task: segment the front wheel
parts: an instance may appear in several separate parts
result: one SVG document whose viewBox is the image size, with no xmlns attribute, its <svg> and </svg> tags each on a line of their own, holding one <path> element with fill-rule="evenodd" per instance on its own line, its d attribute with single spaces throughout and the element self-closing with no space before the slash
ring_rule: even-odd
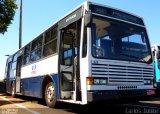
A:
<svg viewBox="0 0 160 114">
<path fill-rule="evenodd" d="M 56 97 L 54 83 L 52 82 L 50 82 L 46 85 L 45 90 L 45 101 L 47 105 L 48 106 L 52 108 L 55 107 L 56 103 Z"/>
</svg>

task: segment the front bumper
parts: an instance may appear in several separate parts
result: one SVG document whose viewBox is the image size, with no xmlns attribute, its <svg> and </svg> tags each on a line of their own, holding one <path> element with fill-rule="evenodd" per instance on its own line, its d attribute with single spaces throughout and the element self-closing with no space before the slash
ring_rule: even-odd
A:
<svg viewBox="0 0 160 114">
<path fill-rule="evenodd" d="M 150 96 L 152 95 L 147 95 L 147 90 L 106 90 L 108 91 L 104 90 L 99 90 L 101 91 L 88 91 L 87 94 L 87 101 L 90 102 L 98 101 L 111 100 L 118 99 L 129 98 L 133 98 L 146 96 Z M 155 93 L 151 94 L 154 95 L 154 94 Z"/>
</svg>

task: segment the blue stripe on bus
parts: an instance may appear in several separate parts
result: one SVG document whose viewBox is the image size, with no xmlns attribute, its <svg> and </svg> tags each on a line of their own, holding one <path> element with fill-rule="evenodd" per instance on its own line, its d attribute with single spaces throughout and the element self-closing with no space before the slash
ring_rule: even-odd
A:
<svg viewBox="0 0 160 114">
<path fill-rule="evenodd" d="M 50 75 L 52 76 L 52 81 L 53 79 L 55 86 L 56 94 L 57 100 L 59 97 L 59 81 L 58 74 L 52 74 L 54 75 Z"/>
<path fill-rule="evenodd" d="M 36 76 L 38 77 L 33 77 L 29 78 L 21 79 L 22 86 L 22 90 L 21 91 L 22 95 L 35 97 L 40 98 L 42 98 L 42 85 L 44 77 L 45 76 Z M 56 93 L 56 97 L 59 98 L 59 81 L 58 76 L 57 74 L 53 74 L 51 75 L 52 81 L 54 81 Z"/>
<path fill-rule="evenodd" d="M 43 83 L 41 83 L 43 79 L 42 75 L 41 77 L 35 77 L 23 79 L 21 79 L 22 85 L 22 89 L 21 93 L 26 96 L 30 96 L 40 98 L 42 98 L 41 92 L 42 94 L 41 90 L 42 91 L 41 87 L 42 85 L 41 84 Z"/>
</svg>

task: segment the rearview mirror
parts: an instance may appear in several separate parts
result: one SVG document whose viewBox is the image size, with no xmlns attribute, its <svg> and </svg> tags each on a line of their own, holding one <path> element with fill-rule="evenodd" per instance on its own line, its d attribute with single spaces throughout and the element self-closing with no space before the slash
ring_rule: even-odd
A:
<svg viewBox="0 0 160 114">
<path fill-rule="evenodd" d="M 92 16 L 91 11 L 86 11 L 86 13 L 84 17 L 85 21 L 85 26 L 89 26 L 91 23 Z"/>
</svg>

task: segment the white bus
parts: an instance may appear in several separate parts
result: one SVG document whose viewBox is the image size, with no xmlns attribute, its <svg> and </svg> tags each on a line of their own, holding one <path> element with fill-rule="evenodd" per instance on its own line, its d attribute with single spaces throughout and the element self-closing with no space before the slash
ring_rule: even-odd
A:
<svg viewBox="0 0 160 114">
<path fill-rule="evenodd" d="M 80 104 L 87 104 L 93 102 L 125 98 L 131 98 L 154 95 L 155 91 L 153 87 L 153 83 L 154 69 L 150 44 L 144 23 L 142 18 L 127 12 L 110 7 L 90 2 L 85 2 L 67 15 L 66 15 L 19 50 L 7 59 L 5 77 L 7 92 L 15 96 L 16 94 L 35 97 L 44 99 L 46 103 L 49 107 L 54 107 L 58 101 Z"/>
</svg>

